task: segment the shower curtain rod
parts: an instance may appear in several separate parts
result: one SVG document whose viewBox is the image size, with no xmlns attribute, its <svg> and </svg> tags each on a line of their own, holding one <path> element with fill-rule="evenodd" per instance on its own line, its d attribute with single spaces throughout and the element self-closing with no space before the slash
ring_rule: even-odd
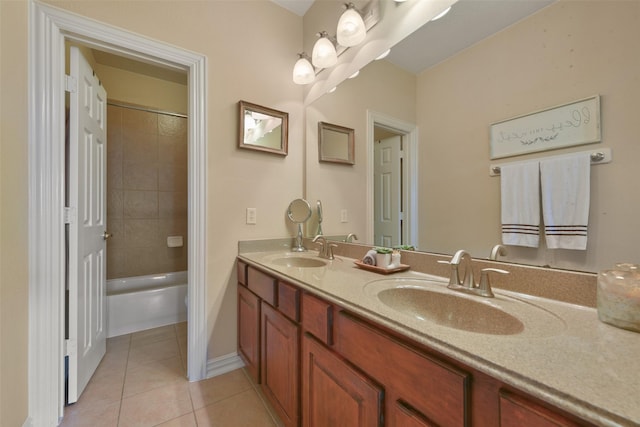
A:
<svg viewBox="0 0 640 427">
<path fill-rule="evenodd" d="M 188 118 L 189 117 L 185 114 L 172 112 L 155 109 L 134 104 L 131 104 L 124 102 L 113 100 L 107 100 L 107 105 L 122 107 L 137 110 L 144 111 L 154 113 L 167 115 L 184 118 Z"/>
</svg>

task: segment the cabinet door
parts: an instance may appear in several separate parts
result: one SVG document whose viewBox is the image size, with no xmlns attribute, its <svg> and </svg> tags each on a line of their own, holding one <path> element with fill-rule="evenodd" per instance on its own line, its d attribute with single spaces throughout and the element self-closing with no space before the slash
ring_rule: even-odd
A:
<svg viewBox="0 0 640 427">
<path fill-rule="evenodd" d="M 575 427 L 587 424 L 580 424 L 568 419 L 561 415 L 537 404 L 530 400 L 504 390 L 500 391 L 500 427 L 507 427 Z"/>
<path fill-rule="evenodd" d="M 302 393 L 303 427 L 376 427 L 381 425 L 382 418 L 381 414 L 383 393 L 382 389 L 316 340 L 312 336 L 305 334 L 302 340 Z"/>
<path fill-rule="evenodd" d="M 394 404 L 390 406 L 388 417 L 388 427 L 435 427 L 438 425 L 431 422 L 425 417 L 413 408 L 401 400 L 397 400 Z"/>
<path fill-rule="evenodd" d="M 286 427 L 298 427 L 299 421 L 299 326 L 285 317 L 285 316 L 263 301 L 262 306 L 261 334 L 262 344 L 262 371 L 261 376 L 263 392 L 270 401 Z"/>
<path fill-rule="evenodd" d="M 260 302 L 259 298 L 243 286 L 238 284 L 238 351 L 246 366 L 248 372 L 255 382 L 259 384 L 260 376 Z"/>
</svg>

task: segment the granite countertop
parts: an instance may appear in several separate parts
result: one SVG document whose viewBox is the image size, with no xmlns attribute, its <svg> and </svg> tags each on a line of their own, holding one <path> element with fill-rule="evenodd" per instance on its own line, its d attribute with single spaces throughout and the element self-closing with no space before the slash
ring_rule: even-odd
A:
<svg viewBox="0 0 640 427">
<path fill-rule="evenodd" d="M 525 329 L 522 333 L 511 335 L 496 335 L 459 330 L 411 315 L 410 308 L 403 310 L 394 309 L 381 302 L 376 295 L 379 290 L 389 286 L 380 279 L 401 279 L 412 282 L 429 280 L 428 286 L 438 293 L 454 293 L 446 288 L 447 278 L 411 271 L 383 275 L 358 268 L 351 258 L 339 257 L 320 268 L 287 267 L 272 262 L 287 255 L 317 258 L 317 251 L 310 251 L 302 254 L 291 254 L 284 250 L 255 252 L 240 252 L 240 259 L 373 321 L 383 325 L 416 341 L 597 425 L 608 426 L 640 426 L 640 406 L 637 399 L 640 394 L 640 334 L 616 328 L 598 321 L 596 309 L 538 297 L 494 289 L 497 298 L 485 303 L 497 305 L 524 321 Z M 467 296 L 475 300 L 487 300 L 476 296 Z"/>
</svg>

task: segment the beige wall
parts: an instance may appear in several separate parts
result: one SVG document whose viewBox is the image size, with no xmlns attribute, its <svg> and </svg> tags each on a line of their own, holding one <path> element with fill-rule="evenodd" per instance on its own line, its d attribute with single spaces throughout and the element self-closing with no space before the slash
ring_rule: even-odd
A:
<svg viewBox="0 0 640 427">
<path fill-rule="evenodd" d="M 138 105 L 151 107 L 160 111 L 186 114 L 188 110 L 188 95 L 187 86 L 167 80 L 148 76 L 134 72 L 98 63 L 93 67 L 108 92 L 109 99 Z"/>
<path fill-rule="evenodd" d="M 560 1 L 518 24 L 509 28 L 419 75 L 417 112 L 420 131 L 420 249 L 450 253 L 464 247 L 478 256 L 488 256 L 492 245 L 500 242 L 500 178 L 489 176 L 489 127 L 491 123 L 597 94 L 601 95 L 602 145 L 613 148 L 613 164 L 592 167 L 591 202 L 587 251 L 552 250 L 509 247 L 510 258 L 527 263 L 582 270 L 597 271 L 620 261 L 638 262 L 638 231 L 640 227 L 640 202 L 637 197 L 639 146 L 637 139 L 638 101 L 640 97 L 640 57 L 637 46 L 640 35 L 640 1 Z M 598 148 L 592 145 L 527 156 L 536 157 Z"/>
<path fill-rule="evenodd" d="M 236 352 L 236 308 L 234 263 L 238 240 L 275 237 L 292 234 L 285 220 L 285 211 L 289 201 L 302 195 L 303 152 L 302 133 L 302 88 L 291 82 L 291 69 L 297 52 L 301 49 L 302 19 L 266 0 L 233 2 L 219 1 L 203 2 L 175 1 L 153 2 L 73 1 L 51 3 L 79 14 L 205 55 L 208 59 L 207 92 L 208 155 L 207 162 L 207 268 L 208 358 Z M 1 375 L 1 425 L 22 425 L 27 415 L 27 313 L 28 309 L 27 230 L 27 1 L 4 1 L 0 2 L 2 46 L 1 53 L 1 168 L 1 294 L 2 344 Z M 236 149 L 237 102 L 241 99 L 289 112 L 291 138 L 287 157 Z M 245 225 L 245 207 L 257 207 L 257 225 Z"/>
<path fill-rule="evenodd" d="M 28 326 L 27 207 L 28 203 L 27 136 L 27 12 L 26 1 L 0 1 L 0 218 L 0 426 L 21 426 L 27 416 L 27 358 Z"/>
<path fill-rule="evenodd" d="M 416 77 L 386 61 L 375 61 L 362 70 L 357 78 L 347 80 L 338 86 L 336 91 L 325 95 L 306 108 L 306 142 L 307 146 L 306 197 L 311 202 L 321 199 L 323 208 L 323 233 L 329 235 L 356 233 L 362 240 L 366 235 L 366 194 L 367 110 L 385 114 L 408 123 L 415 123 L 415 99 Z M 350 165 L 318 162 L 318 123 L 321 121 L 355 129 L 355 165 Z M 348 212 L 348 223 L 341 223 L 341 212 L 344 208 Z M 308 228 L 311 233 L 315 232 L 316 228 L 313 224 Z"/>
</svg>

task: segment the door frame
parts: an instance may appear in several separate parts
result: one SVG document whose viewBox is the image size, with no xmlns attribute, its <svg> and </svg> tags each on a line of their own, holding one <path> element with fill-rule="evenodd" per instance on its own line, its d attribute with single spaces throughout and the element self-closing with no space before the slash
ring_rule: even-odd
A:
<svg viewBox="0 0 640 427">
<path fill-rule="evenodd" d="M 372 242 L 374 238 L 374 204 L 375 200 L 374 191 L 374 126 L 380 126 L 394 131 L 404 136 L 403 154 L 404 158 L 403 180 L 406 184 L 403 188 L 403 198 L 405 202 L 404 221 L 404 228 L 403 233 L 410 245 L 417 245 L 418 227 L 418 196 L 418 169 L 417 165 L 418 153 L 418 129 L 415 125 L 375 111 L 367 110 L 366 147 L 366 201 L 367 205 L 366 226 L 366 237 L 364 241 Z"/>
<path fill-rule="evenodd" d="M 63 414 L 64 402 L 64 311 L 65 271 L 64 198 L 65 190 L 64 107 L 65 39 L 119 55 L 188 73 L 189 110 L 188 171 L 188 254 L 188 378 L 193 381 L 205 378 L 207 370 L 206 279 L 206 147 L 206 88 L 207 65 L 206 56 L 174 47 L 34 0 L 29 0 L 28 85 L 29 108 L 28 115 L 29 205 L 28 213 L 29 275 L 28 402 L 29 416 L 24 426 L 57 425 Z"/>
</svg>

